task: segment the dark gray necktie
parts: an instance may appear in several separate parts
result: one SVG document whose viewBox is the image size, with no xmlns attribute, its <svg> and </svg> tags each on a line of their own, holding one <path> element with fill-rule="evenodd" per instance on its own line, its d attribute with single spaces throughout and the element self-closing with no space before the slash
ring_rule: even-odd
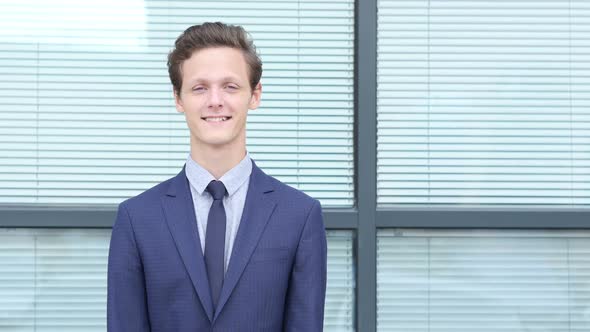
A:
<svg viewBox="0 0 590 332">
<path fill-rule="evenodd" d="M 210 193 L 214 200 L 209 211 L 207 225 L 205 244 L 205 260 L 210 288 L 214 307 L 214 309 L 217 305 L 223 282 L 224 276 L 224 256 L 225 242 L 226 216 L 223 204 L 223 198 L 226 193 L 226 188 L 221 181 L 212 180 L 207 187 L 207 191 Z"/>
</svg>

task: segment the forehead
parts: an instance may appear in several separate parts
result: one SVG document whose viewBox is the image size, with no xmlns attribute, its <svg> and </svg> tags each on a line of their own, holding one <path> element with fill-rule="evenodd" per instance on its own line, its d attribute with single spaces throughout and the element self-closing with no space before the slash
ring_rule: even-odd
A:
<svg viewBox="0 0 590 332">
<path fill-rule="evenodd" d="M 234 48 L 224 47 L 213 47 L 199 50 L 194 52 L 191 57 L 182 63 L 183 81 L 206 80 L 214 80 L 229 77 L 239 80 L 248 81 L 248 66 L 242 51 Z"/>
</svg>

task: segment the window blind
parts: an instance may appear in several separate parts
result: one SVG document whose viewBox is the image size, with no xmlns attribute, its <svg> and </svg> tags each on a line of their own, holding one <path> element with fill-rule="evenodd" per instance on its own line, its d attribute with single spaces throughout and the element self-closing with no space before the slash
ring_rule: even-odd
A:
<svg viewBox="0 0 590 332">
<path fill-rule="evenodd" d="M 188 132 L 183 116 L 175 111 L 171 86 L 167 75 L 166 58 L 176 37 L 188 26 L 208 21 L 218 21 L 242 25 L 252 34 L 264 64 L 262 107 L 249 113 L 247 143 L 250 154 L 267 173 L 319 199 L 326 206 L 353 206 L 353 66 L 354 0 L 320 1 L 111 1 L 91 2 L 27 0 L 0 3 L 0 202 L 14 204 L 115 204 L 146 189 L 179 172 L 189 153 Z"/>
<path fill-rule="evenodd" d="M 21 332 L 77 332 L 106 331 L 107 264 L 110 230 L 70 229 L 0 229 L 0 331 Z M 324 324 L 326 331 L 354 331 L 354 284 L 352 243 L 354 235 L 349 231 L 328 231 L 328 278 Z"/>
<path fill-rule="evenodd" d="M 53 332 L 106 331 L 107 260 L 110 235 L 110 229 L 96 230 L 62 229 L 0 229 L 0 330 L 14 332 L 31 332 L 36 331 Z"/>
<path fill-rule="evenodd" d="M 424 230 L 388 230 L 379 230 L 377 242 L 377 331 L 402 331 L 431 332 L 464 331 L 495 332 L 506 331 L 589 331 L 590 325 L 587 309 L 590 301 L 590 290 L 588 280 L 590 244 L 588 231 L 552 231 Z"/>
<path fill-rule="evenodd" d="M 576 206 L 590 204 L 590 124 L 589 51 L 590 4 L 586 1 L 512 0 L 443 1 L 439 0 L 419 1 L 378 0 L 378 204 L 454 204 Z"/>
<path fill-rule="evenodd" d="M 324 313 L 324 331 L 329 332 L 350 332 L 355 331 L 355 305 L 356 299 L 354 294 L 356 289 L 355 262 L 355 257 L 353 247 L 354 240 L 352 231 L 332 230 L 327 231 L 328 247 L 327 286 Z"/>
</svg>

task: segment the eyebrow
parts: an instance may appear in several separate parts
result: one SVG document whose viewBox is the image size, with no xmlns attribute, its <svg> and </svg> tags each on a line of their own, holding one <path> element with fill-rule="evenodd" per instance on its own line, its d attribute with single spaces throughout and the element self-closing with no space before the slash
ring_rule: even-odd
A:
<svg viewBox="0 0 590 332">
<path fill-rule="evenodd" d="M 239 79 L 237 77 L 233 76 L 225 76 L 220 79 L 221 82 L 233 82 L 237 84 L 238 84 Z M 201 78 L 197 78 L 189 81 L 189 85 L 191 85 L 199 83 L 211 83 L 211 81 L 206 79 Z"/>
</svg>

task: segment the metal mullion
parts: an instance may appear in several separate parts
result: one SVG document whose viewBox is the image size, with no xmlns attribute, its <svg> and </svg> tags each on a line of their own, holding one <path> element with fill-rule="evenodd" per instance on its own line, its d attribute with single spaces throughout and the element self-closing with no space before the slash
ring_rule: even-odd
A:
<svg viewBox="0 0 590 332">
<path fill-rule="evenodd" d="M 325 228 L 328 229 L 337 229 L 356 230 L 358 222 L 358 214 L 356 209 L 331 209 L 323 208 L 323 213 Z"/>
<path fill-rule="evenodd" d="M 376 107 L 377 75 L 376 71 L 377 63 L 377 0 L 356 0 L 355 29 L 355 156 L 356 188 L 358 212 L 357 245 L 357 300 L 356 304 L 357 322 L 357 331 L 368 332 L 376 332 L 376 225 L 375 221 L 376 211 L 376 188 L 377 114 Z"/>
<path fill-rule="evenodd" d="M 89 228 L 108 228 L 112 227 L 116 214 L 116 207 L 112 206 L 99 207 L 87 206 L 78 206 L 74 207 L 66 206 L 34 206 L 26 207 L 20 206 L 12 207 L 4 207 L 0 208 L 0 227 L 7 228 Z"/>
<path fill-rule="evenodd" d="M 590 229 L 590 209 L 575 208 L 569 209 L 560 208 L 506 207 L 501 208 L 483 207 L 474 208 L 432 207 L 412 207 L 395 207 L 379 209 L 376 214 L 376 226 L 380 228 L 464 228 L 470 229 L 479 228 L 514 229 Z"/>
<path fill-rule="evenodd" d="M 96 206 L 16 206 L 13 207 L 7 206 L 0 208 L 0 227 L 9 228 L 17 228 L 21 227 L 34 228 L 62 228 L 66 227 L 75 228 L 111 228 L 116 216 L 116 206 L 109 205 L 104 207 Z M 358 217 L 355 209 L 328 209 L 323 209 L 324 222 L 327 229 L 356 229 Z"/>
</svg>

